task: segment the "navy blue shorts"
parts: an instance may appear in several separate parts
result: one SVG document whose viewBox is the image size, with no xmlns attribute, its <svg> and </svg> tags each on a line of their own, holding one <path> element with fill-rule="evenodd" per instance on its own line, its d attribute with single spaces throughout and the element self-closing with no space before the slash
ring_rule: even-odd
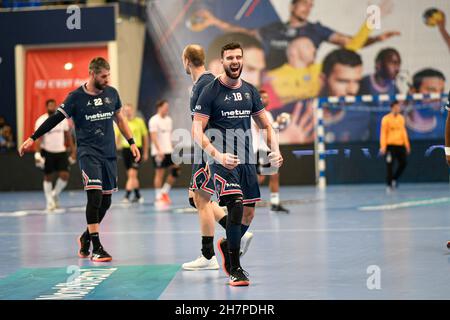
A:
<svg viewBox="0 0 450 320">
<path fill-rule="evenodd" d="M 261 200 L 256 168 L 255 164 L 241 164 L 232 170 L 229 170 L 217 163 L 209 164 L 212 179 L 213 178 L 216 195 L 219 198 L 225 195 L 238 194 L 243 196 L 243 204 L 249 204 L 257 202 Z"/>
<path fill-rule="evenodd" d="M 209 165 L 206 163 L 199 164 L 192 164 L 192 172 L 189 189 L 192 191 L 198 190 L 202 190 L 206 192 L 211 195 L 215 193 L 213 180 L 210 178 L 210 174 Z"/>
<path fill-rule="evenodd" d="M 117 172 L 117 159 L 100 159 L 96 157 L 90 156 L 83 156 L 78 159 L 79 166 L 81 171 L 84 188 L 84 190 L 102 190 L 103 194 L 110 194 L 114 192 L 118 191 L 117 184 L 118 177 Z"/>
</svg>

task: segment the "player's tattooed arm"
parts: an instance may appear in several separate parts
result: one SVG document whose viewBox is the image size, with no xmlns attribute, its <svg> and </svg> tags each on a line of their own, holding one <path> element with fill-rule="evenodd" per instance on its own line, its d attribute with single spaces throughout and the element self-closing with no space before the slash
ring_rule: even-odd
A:
<svg viewBox="0 0 450 320">
<path fill-rule="evenodd" d="M 119 110 L 115 112 L 115 116 L 114 119 L 119 129 L 122 134 L 129 142 L 131 141 L 130 145 L 130 149 L 135 159 L 135 162 L 139 162 L 141 156 L 139 150 L 134 142 L 133 138 L 132 133 L 125 118 L 121 112 L 121 108 Z"/>
</svg>

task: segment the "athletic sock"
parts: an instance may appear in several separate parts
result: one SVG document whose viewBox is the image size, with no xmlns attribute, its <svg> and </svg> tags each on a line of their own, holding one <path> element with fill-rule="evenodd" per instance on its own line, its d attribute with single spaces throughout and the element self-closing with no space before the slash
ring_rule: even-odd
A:
<svg viewBox="0 0 450 320">
<path fill-rule="evenodd" d="M 201 250 L 204 257 L 209 260 L 215 255 L 214 250 L 214 246 L 213 241 L 214 237 L 208 236 L 202 236 L 202 248 Z"/>
<path fill-rule="evenodd" d="M 137 199 L 141 198 L 140 192 L 139 189 L 134 189 L 135 196 Z"/>
<path fill-rule="evenodd" d="M 166 184 L 165 182 L 161 190 L 162 193 L 167 193 L 165 194 L 169 193 L 170 189 L 171 189 L 171 185 L 170 184 L 166 182 Z"/>
<path fill-rule="evenodd" d="M 125 198 L 128 199 L 131 193 L 131 190 L 126 190 Z"/>
<path fill-rule="evenodd" d="M 81 237 L 86 240 L 89 240 L 90 242 L 90 236 L 88 228 L 84 231 L 84 232 Z"/>
<path fill-rule="evenodd" d="M 228 215 L 226 215 L 222 217 L 218 222 L 226 231 L 227 216 Z"/>
<path fill-rule="evenodd" d="M 155 199 L 159 199 L 161 195 L 161 190 L 163 190 L 159 188 L 155 188 Z"/>
<path fill-rule="evenodd" d="M 97 251 L 101 246 L 100 238 L 99 237 L 99 233 L 97 232 L 93 233 L 90 233 L 90 237 L 93 245 L 93 251 Z"/>
<path fill-rule="evenodd" d="M 241 237 L 246 233 L 249 228 L 249 225 L 246 225 L 242 224 L 241 227 Z"/>
<path fill-rule="evenodd" d="M 273 205 L 278 205 L 280 204 L 279 193 L 277 192 L 273 193 L 271 193 L 270 196 L 270 203 Z"/>
<path fill-rule="evenodd" d="M 45 196 L 47 203 L 51 203 L 49 202 L 53 201 L 52 194 L 52 182 L 50 181 L 44 181 L 43 184 L 43 188 Z"/>
<path fill-rule="evenodd" d="M 60 178 L 58 178 L 55 185 L 54 190 L 55 194 L 58 195 L 62 192 L 62 190 L 66 187 L 68 182 Z"/>
<path fill-rule="evenodd" d="M 231 268 L 229 269 L 233 270 L 239 267 L 240 267 L 240 250 L 239 248 L 237 249 L 229 249 L 229 253 L 230 261 Z"/>
</svg>

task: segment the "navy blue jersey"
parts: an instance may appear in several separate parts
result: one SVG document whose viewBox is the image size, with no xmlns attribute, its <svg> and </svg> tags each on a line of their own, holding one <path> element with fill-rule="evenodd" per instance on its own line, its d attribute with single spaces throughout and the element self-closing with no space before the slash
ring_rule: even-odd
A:
<svg viewBox="0 0 450 320">
<path fill-rule="evenodd" d="M 58 109 L 68 118 L 72 118 L 75 125 L 77 144 L 77 152 L 79 158 L 86 155 L 95 156 L 102 158 L 116 158 L 116 154 L 115 137 L 113 125 L 113 119 L 115 114 L 121 107 L 121 102 L 117 90 L 111 87 L 106 87 L 99 95 L 91 95 L 85 92 L 84 87 L 82 86 L 70 93 L 63 103 Z"/>
<path fill-rule="evenodd" d="M 288 23 L 276 22 L 259 29 L 259 33 L 263 41 L 267 55 L 267 69 L 273 69 L 282 65 L 287 62 L 286 50 L 290 42 L 300 37 L 307 37 L 313 42 L 315 47 L 318 48 L 323 41 L 328 41 L 330 37 L 335 31 L 318 23 L 312 23 L 308 22 L 304 25 L 300 27 L 291 27 Z"/>
<path fill-rule="evenodd" d="M 235 87 L 229 87 L 218 78 L 205 87 L 201 94 L 195 107 L 195 114 L 199 116 L 208 118 L 208 135 L 216 149 L 223 153 L 231 153 L 239 156 L 241 163 L 248 163 L 249 156 L 253 156 L 251 129 L 251 116 L 264 111 L 264 107 L 261 100 L 259 93 L 255 87 L 247 82 L 242 80 L 240 84 Z"/>
<path fill-rule="evenodd" d="M 200 95 L 200 94 L 206 85 L 210 83 L 215 78 L 213 74 L 209 72 L 205 72 L 200 76 L 194 84 L 191 91 L 190 99 L 190 103 L 191 117 L 193 118 L 195 111 L 195 106 L 197 105 L 197 101 Z"/>
</svg>

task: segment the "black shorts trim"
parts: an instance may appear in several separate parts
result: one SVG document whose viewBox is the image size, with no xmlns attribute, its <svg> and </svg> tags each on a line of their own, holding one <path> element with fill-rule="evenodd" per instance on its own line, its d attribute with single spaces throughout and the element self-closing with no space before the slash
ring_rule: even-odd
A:
<svg viewBox="0 0 450 320">
<path fill-rule="evenodd" d="M 161 162 L 157 161 L 156 160 L 156 156 L 152 156 L 153 163 L 156 169 L 157 168 L 167 168 L 175 164 L 173 163 L 172 159 L 171 154 L 165 154 L 163 159 Z"/>
<path fill-rule="evenodd" d="M 141 158 L 139 162 L 135 162 L 134 157 L 132 153 L 130 148 L 123 148 L 122 151 L 122 153 L 124 164 L 127 170 L 131 169 L 135 169 L 137 170 L 139 169 L 142 158 Z M 138 148 L 141 154 L 142 154 L 142 148 Z"/>
</svg>

